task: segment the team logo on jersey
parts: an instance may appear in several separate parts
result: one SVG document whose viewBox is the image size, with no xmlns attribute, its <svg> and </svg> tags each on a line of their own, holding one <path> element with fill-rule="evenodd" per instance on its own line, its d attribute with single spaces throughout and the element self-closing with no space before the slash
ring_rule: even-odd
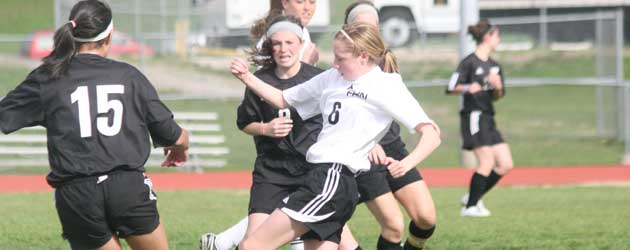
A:
<svg viewBox="0 0 630 250">
<path fill-rule="evenodd" d="M 476 75 L 480 75 L 484 74 L 484 69 L 482 67 L 478 67 L 475 72 Z"/>
<path fill-rule="evenodd" d="M 354 90 L 352 84 L 351 86 L 347 88 L 347 91 L 346 96 L 352 97 L 356 97 L 360 98 L 364 100 L 367 100 L 367 97 L 368 95 L 362 92 Z"/>
</svg>

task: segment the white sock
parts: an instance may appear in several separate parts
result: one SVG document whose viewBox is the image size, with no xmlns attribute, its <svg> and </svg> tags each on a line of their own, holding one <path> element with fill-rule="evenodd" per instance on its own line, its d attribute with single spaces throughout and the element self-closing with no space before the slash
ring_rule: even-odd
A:
<svg viewBox="0 0 630 250">
<path fill-rule="evenodd" d="M 215 242 L 215 247 L 216 245 L 217 250 L 227 250 L 233 247 L 238 245 L 244 237 L 247 229 L 248 223 L 248 217 L 246 217 L 228 229 L 217 235 Z"/>
<path fill-rule="evenodd" d="M 304 250 L 304 241 L 303 241 L 299 238 L 297 238 L 290 243 L 291 249 L 292 250 Z"/>
</svg>

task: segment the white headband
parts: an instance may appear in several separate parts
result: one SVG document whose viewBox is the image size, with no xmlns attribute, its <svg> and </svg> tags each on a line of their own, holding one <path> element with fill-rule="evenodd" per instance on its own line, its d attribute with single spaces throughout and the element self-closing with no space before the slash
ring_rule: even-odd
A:
<svg viewBox="0 0 630 250">
<path fill-rule="evenodd" d="M 302 41 L 303 39 L 303 28 L 302 28 L 298 25 L 292 22 L 288 21 L 280 21 L 275 23 L 268 28 L 266 35 L 267 38 L 271 38 L 272 35 L 280 31 L 288 31 L 293 33 L 298 36 Z"/>
<path fill-rule="evenodd" d="M 353 23 L 358 16 L 359 14 L 366 13 L 370 13 L 375 16 L 378 20 L 378 14 L 376 9 L 372 6 L 368 4 L 359 4 L 353 8 L 348 14 L 347 20 L 347 23 Z"/>
<path fill-rule="evenodd" d="M 354 40 L 347 34 L 345 30 L 341 29 L 340 31 L 350 42 L 354 44 Z"/>
<path fill-rule="evenodd" d="M 74 37 L 74 41 L 81 42 L 94 42 L 99 41 L 105 38 L 112 32 L 114 27 L 113 20 L 112 18 L 107 28 L 102 32 L 96 36 L 92 38 L 84 38 Z"/>
</svg>

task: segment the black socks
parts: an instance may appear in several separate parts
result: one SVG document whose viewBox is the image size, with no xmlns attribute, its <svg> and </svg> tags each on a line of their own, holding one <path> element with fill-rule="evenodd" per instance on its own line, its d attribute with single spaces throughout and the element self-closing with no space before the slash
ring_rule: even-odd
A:
<svg viewBox="0 0 630 250">
<path fill-rule="evenodd" d="M 485 193 L 487 182 L 488 177 L 482 175 L 476 172 L 472 176 L 469 189 L 469 197 L 468 201 L 466 205 L 466 208 L 473 206 L 475 206 L 479 200 L 483 195 Z"/>
<path fill-rule="evenodd" d="M 382 235 L 380 235 L 377 244 L 377 250 L 401 250 L 404 248 L 402 248 L 400 243 L 391 242 L 383 238 Z"/>
<path fill-rule="evenodd" d="M 502 175 L 500 175 L 493 170 L 487 178 L 484 194 L 486 193 L 495 186 L 502 177 Z"/>
<path fill-rule="evenodd" d="M 409 225 L 409 236 L 407 240 L 404 245 L 404 250 L 419 250 L 423 249 L 427 240 L 431 237 L 435 230 L 435 225 L 429 229 L 422 229 L 417 227 L 413 221 Z"/>
</svg>

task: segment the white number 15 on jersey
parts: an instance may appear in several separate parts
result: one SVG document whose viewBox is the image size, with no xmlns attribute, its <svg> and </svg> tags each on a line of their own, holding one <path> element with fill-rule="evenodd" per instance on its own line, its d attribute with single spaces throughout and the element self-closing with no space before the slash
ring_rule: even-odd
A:
<svg viewBox="0 0 630 250">
<path fill-rule="evenodd" d="M 113 110 L 113 121 L 111 126 L 109 126 L 108 117 L 97 117 L 96 119 L 98 132 L 106 136 L 113 136 L 119 133 L 122 125 L 123 107 L 121 100 L 109 100 L 109 94 L 124 94 L 124 85 L 96 85 L 97 104 L 97 114 L 105 114 L 112 110 Z M 90 108 L 90 100 L 87 86 L 79 86 L 71 95 L 71 103 L 78 102 L 79 121 L 81 137 L 83 138 L 92 136 L 92 124 Z"/>
</svg>

